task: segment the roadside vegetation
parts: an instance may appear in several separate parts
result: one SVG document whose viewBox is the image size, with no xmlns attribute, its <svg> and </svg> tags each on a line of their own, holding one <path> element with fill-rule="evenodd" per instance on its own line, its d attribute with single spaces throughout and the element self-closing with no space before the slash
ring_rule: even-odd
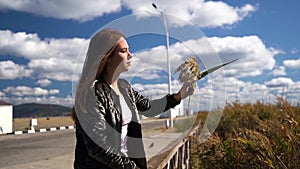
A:
<svg viewBox="0 0 300 169">
<path fill-rule="evenodd" d="M 224 111 L 222 118 L 216 130 L 208 140 L 202 143 L 197 138 L 192 148 L 191 164 L 193 168 L 197 169 L 202 168 L 207 169 L 216 168 L 220 169 L 239 168 L 248 168 L 285 169 L 300 168 L 299 158 L 300 160 L 300 105 L 292 106 L 284 99 L 278 96 L 276 104 L 273 105 L 269 104 L 268 105 L 257 102 L 253 104 L 248 104 L 234 103 L 226 105 Z"/>
</svg>

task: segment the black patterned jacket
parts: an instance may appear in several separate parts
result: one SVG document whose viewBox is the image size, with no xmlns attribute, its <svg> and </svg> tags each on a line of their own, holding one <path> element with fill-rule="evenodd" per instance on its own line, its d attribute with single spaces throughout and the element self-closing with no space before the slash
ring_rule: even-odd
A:
<svg viewBox="0 0 300 169">
<path fill-rule="evenodd" d="M 132 120 L 128 126 L 128 139 L 127 143 L 128 151 L 128 157 L 124 157 L 120 151 L 121 140 L 122 114 L 119 97 L 101 77 L 95 84 L 94 88 L 91 88 L 91 92 L 95 92 L 96 101 L 98 106 L 97 113 L 82 115 L 79 120 L 79 122 L 76 126 L 76 137 L 77 141 L 76 145 L 74 167 L 76 169 L 106 169 L 110 168 L 113 169 L 132 168 L 133 161 L 139 168 L 143 169 L 147 168 L 144 148 L 142 140 L 142 132 L 138 114 L 142 114 L 148 117 L 154 116 L 174 107 L 180 103 L 175 100 L 173 95 L 166 95 L 165 97 L 155 100 L 150 101 L 150 100 L 136 92 L 126 80 L 122 79 L 118 79 L 118 85 L 120 90 L 132 113 Z M 90 105 L 94 103 L 86 103 Z M 93 108 L 93 104 L 89 107 Z"/>
</svg>

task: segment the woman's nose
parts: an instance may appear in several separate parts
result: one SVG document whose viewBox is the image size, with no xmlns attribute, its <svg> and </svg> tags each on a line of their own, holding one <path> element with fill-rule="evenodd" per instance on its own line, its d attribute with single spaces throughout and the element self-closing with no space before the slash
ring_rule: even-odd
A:
<svg viewBox="0 0 300 169">
<path fill-rule="evenodd" d="M 131 52 L 128 52 L 128 60 L 130 60 L 133 56 Z"/>
</svg>

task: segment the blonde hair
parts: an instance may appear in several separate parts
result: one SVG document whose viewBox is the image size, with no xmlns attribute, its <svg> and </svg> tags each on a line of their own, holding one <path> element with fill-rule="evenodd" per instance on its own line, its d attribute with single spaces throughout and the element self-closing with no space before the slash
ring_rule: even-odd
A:
<svg viewBox="0 0 300 169">
<path fill-rule="evenodd" d="M 78 113 L 87 113 L 87 101 L 92 102 L 96 104 L 95 97 L 91 95 L 89 91 L 94 82 L 100 75 L 105 65 L 106 64 L 104 60 L 111 55 L 116 48 L 120 39 L 126 37 L 122 33 L 116 30 L 110 29 L 104 29 L 94 34 L 90 41 L 83 68 L 80 80 L 76 90 L 75 103 L 72 110 L 72 118 L 76 124 L 78 121 L 77 117 Z"/>
</svg>

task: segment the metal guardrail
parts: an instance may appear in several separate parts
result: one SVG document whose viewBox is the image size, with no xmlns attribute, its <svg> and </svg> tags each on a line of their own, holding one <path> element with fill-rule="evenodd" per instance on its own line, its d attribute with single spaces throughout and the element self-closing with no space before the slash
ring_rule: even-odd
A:
<svg viewBox="0 0 300 169">
<path fill-rule="evenodd" d="M 166 151 L 151 158 L 148 162 L 148 168 L 151 169 L 188 169 L 191 167 L 189 166 L 191 147 L 193 143 L 194 145 L 194 137 L 199 135 L 200 134 L 200 130 L 199 130 L 201 123 L 199 122 L 198 124 L 194 126 L 191 131 L 187 133 L 184 137 L 179 139 L 175 141 L 170 145 L 171 147 Z"/>
</svg>

